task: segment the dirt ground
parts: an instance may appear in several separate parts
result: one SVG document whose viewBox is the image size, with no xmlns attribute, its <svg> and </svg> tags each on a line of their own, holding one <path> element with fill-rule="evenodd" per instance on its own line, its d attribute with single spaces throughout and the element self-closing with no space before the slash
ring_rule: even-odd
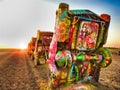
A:
<svg viewBox="0 0 120 90">
<path fill-rule="evenodd" d="M 45 65 L 40 65 L 35 68 L 33 64 L 33 62 L 28 56 L 26 52 L 27 51 L 17 50 L 13 49 L 15 50 L 5 49 L 7 50 L 0 50 L 0 90 L 48 90 L 50 89 L 48 83 L 48 69 L 47 64 Z M 94 84 L 96 85 L 89 84 L 89 86 L 86 85 L 86 87 L 90 87 L 84 90 L 120 90 L 120 56 L 116 55 L 113 55 L 113 60 L 111 65 L 106 68 L 101 69 L 100 77 L 99 82 L 99 83 Z M 71 85 L 69 86 L 62 86 L 57 88 L 57 90 L 61 90 L 70 89 L 72 87 L 76 87 L 76 85 Z M 82 90 L 84 89 L 76 88 L 76 90 Z"/>
</svg>

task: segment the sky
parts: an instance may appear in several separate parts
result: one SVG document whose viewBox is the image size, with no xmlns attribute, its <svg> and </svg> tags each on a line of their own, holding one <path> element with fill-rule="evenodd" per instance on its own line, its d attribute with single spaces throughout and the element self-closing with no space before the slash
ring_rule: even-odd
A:
<svg viewBox="0 0 120 90">
<path fill-rule="evenodd" d="M 110 47 L 120 47 L 120 24 L 120 0 L 0 0 L 0 48 L 6 47 L 19 48 L 22 46 L 27 47 L 27 45 L 31 38 L 36 36 L 36 32 L 39 28 L 42 31 L 50 31 L 54 32 L 55 18 L 56 11 L 58 8 L 59 3 L 63 2 L 69 4 L 70 9 L 88 9 L 99 15 L 105 13 L 110 15 L 111 16 L 111 20 L 109 29 L 107 42 L 105 46 Z"/>
</svg>

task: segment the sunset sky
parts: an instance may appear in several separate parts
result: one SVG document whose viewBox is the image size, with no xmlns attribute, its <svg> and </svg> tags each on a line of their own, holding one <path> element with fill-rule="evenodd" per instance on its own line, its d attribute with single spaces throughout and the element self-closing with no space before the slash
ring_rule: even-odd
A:
<svg viewBox="0 0 120 90">
<path fill-rule="evenodd" d="M 88 9 L 99 15 L 105 13 L 111 15 L 111 19 L 108 36 L 107 43 L 105 46 L 116 47 L 120 47 L 120 0 L 0 0 L 0 47 L 6 47 L 19 48 L 22 46 L 26 47 L 32 36 L 36 36 L 36 32 L 38 28 L 39 29 L 42 31 L 50 31 L 54 32 L 55 16 L 56 11 L 58 8 L 59 3 L 64 2 L 69 4 L 71 10 L 72 9 Z"/>
</svg>

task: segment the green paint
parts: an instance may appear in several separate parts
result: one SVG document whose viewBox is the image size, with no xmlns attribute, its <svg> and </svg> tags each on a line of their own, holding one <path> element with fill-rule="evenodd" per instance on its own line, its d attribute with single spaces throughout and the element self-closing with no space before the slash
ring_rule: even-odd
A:
<svg viewBox="0 0 120 90">
<path fill-rule="evenodd" d="M 77 66 L 75 66 L 76 75 L 77 76 L 75 77 L 77 82 L 79 79 L 79 71 Z"/>
<path fill-rule="evenodd" d="M 94 56 L 93 59 L 96 60 L 97 58 L 97 56 Z"/>
<path fill-rule="evenodd" d="M 85 56 L 83 55 L 79 55 L 81 56 L 76 56 L 76 60 L 80 60 L 84 61 L 85 60 Z"/>
<path fill-rule="evenodd" d="M 71 12 L 73 12 L 75 14 L 84 14 L 88 12 L 85 10 L 71 10 Z"/>
<path fill-rule="evenodd" d="M 67 11 L 66 10 L 60 15 L 60 19 L 64 19 L 67 15 Z"/>
</svg>

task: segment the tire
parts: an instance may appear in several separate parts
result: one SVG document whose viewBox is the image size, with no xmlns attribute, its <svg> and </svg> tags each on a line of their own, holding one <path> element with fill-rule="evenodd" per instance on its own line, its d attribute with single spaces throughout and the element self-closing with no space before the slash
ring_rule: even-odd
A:
<svg viewBox="0 0 120 90">
<path fill-rule="evenodd" d="M 111 53 L 107 48 L 103 47 L 104 48 L 100 48 L 97 52 L 97 54 L 98 54 L 102 55 L 103 59 L 100 64 L 100 68 L 105 68 L 111 64 L 112 62 L 112 54 Z"/>
</svg>

